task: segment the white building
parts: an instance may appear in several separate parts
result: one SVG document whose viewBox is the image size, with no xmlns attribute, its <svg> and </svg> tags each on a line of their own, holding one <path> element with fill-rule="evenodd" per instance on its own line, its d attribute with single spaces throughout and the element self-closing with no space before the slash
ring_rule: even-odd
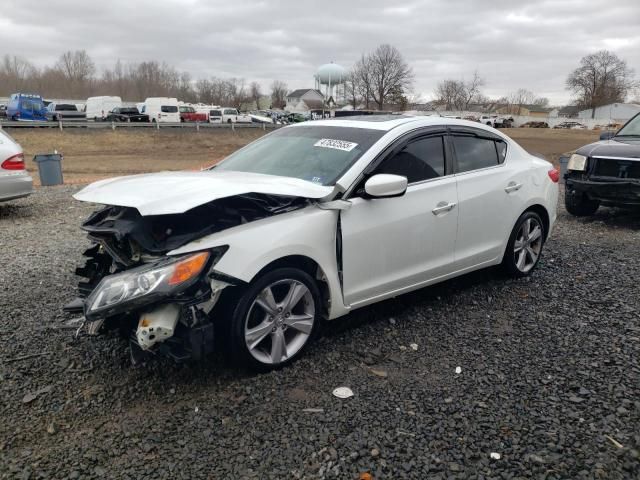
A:
<svg viewBox="0 0 640 480">
<path fill-rule="evenodd" d="M 313 110 L 322 109 L 324 104 L 324 96 L 319 90 L 313 89 L 299 89 L 289 93 L 286 97 L 286 103 L 285 110 L 295 113 L 301 113 Z"/>
<path fill-rule="evenodd" d="M 578 112 L 578 118 L 583 119 L 589 119 L 593 118 L 598 119 L 608 119 L 619 122 L 624 122 L 640 112 L 640 105 L 631 103 L 612 103 L 614 104 L 605 105 L 595 108 L 595 112 L 592 112 L 592 109 L 582 110 Z"/>
</svg>

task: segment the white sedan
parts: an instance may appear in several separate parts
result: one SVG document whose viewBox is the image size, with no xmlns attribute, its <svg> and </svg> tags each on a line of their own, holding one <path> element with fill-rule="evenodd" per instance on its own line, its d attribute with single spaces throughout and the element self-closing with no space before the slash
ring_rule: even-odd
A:
<svg viewBox="0 0 640 480">
<path fill-rule="evenodd" d="M 168 172 L 98 181 L 74 195 L 79 200 L 107 205 L 82 224 L 94 245 L 86 253 L 88 263 L 77 272 L 87 280 L 80 284 L 80 297 L 68 307 L 83 310 L 90 333 L 116 328 L 130 332 L 133 355 L 164 354 L 179 360 L 201 357 L 212 350 L 214 333 L 238 360 L 256 369 L 276 368 L 297 358 L 315 337 L 322 321 L 337 319 L 352 310 L 489 266 L 502 265 L 511 276 L 527 276 L 534 270 L 556 218 L 559 172 L 548 162 L 529 154 L 511 139 L 490 127 L 462 120 L 430 117 L 373 116 L 309 122 L 278 129 L 234 153 L 211 170 L 199 172 Z"/>
</svg>

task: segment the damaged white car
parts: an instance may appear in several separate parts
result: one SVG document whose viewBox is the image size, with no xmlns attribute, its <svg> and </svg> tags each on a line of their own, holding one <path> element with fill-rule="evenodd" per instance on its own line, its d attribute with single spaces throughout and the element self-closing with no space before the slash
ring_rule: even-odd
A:
<svg viewBox="0 0 640 480">
<path fill-rule="evenodd" d="M 77 200 L 107 205 L 90 216 L 82 226 L 94 245 L 85 252 L 86 264 L 78 269 L 80 297 L 67 307 L 83 311 L 90 333 L 119 328 L 131 338 L 132 353 L 166 355 L 178 361 L 203 357 L 212 350 L 217 335 L 239 361 L 259 370 L 281 366 L 297 358 L 312 341 L 322 321 L 339 318 L 352 310 L 481 268 L 501 264 L 510 275 L 523 276 L 532 273 L 556 218 L 559 173 L 550 163 L 530 155 L 502 133 L 484 125 L 455 119 L 428 117 L 373 116 L 311 122 L 279 129 L 246 146 L 210 170 L 198 172 L 168 172 L 111 179 L 92 184 L 75 194 Z"/>
</svg>

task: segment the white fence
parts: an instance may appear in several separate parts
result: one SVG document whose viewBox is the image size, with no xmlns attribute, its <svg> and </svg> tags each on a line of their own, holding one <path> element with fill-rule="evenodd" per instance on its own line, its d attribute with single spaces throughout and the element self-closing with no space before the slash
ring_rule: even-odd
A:
<svg viewBox="0 0 640 480">
<path fill-rule="evenodd" d="M 609 118 L 582 119 L 559 117 L 545 117 L 535 116 L 513 115 L 497 115 L 501 118 L 514 118 L 513 127 L 519 127 L 528 122 L 546 122 L 551 128 L 563 122 L 570 121 L 576 121 L 584 125 L 589 129 L 593 129 L 596 125 L 605 126 L 613 121 Z M 478 118 L 483 115 L 496 115 L 470 111 L 440 111 L 442 112 L 431 111 L 421 112 L 414 111 L 405 113 L 415 115 L 438 116 L 450 116 L 463 118 L 468 117 Z"/>
</svg>

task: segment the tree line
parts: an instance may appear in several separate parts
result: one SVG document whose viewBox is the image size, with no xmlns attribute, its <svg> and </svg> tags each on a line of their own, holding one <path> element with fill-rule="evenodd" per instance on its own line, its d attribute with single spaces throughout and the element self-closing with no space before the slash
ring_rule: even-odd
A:
<svg viewBox="0 0 640 480">
<path fill-rule="evenodd" d="M 271 84 L 270 102 L 266 102 L 258 82 L 247 83 L 244 78 L 223 78 L 213 77 L 194 80 L 188 71 L 180 71 L 164 62 L 153 61 L 145 61 L 137 63 L 124 63 L 118 60 L 112 68 L 108 68 L 98 74 L 95 64 L 85 50 L 65 52 L 53 65 L 38 68 L 22 57 L 7 54 L 2 59 L 0 66 L 0 96 L 6 96 L 16 92 L 35 92 L 49 98 L 74 98 L 78 99 L 102 95 L 116 95 L 127 101 L 141 100 L 154 96 L 176 97 L 187 102 L 224 105 L 239 108 L 243 105 L 253 102 L 259 106 L 268 103 L 275 108 L 284 108 L 287 85 L 278 79 Z"/>
<path fill-rule="evenodd" d="M 187 102 L 226 105 L 238 108 L 253 103 L 259 108 L 267 103 L 274 108 L 283 108 L 286 102 L 287 84 L 279 79 L 271 83 L 269 92 L 262 92 L 259 82 L 248 82 L 243 78 L 224 78 L 214 77 L 193 79 L 189 72 L 181 71 L 166 63 L 153 60 L 136 63 L 124 63 L 118 60 L 114 65 L 98 74 L 95 64 L 85 50 L 64 52 L 53 65 L 38 68 L 22 57 L 6 54 L 0 64 L 0 95 L 5 96 L 18 91 L 39 93 L 51 98 L 82 98 L 99 95 L 117 95 L 126 100 L 138 100 L 153 96 L 176 97 Z M 383 110 L 387 108 L 403 110 L 423 101 L 413 92 L 414 72 L 397 47 L 384 43 L 372 51 L 361 56 L 348 73 L 344 87 L 345 100 L 355 108 Z M 568 75 L 565 87 L 572 92 L 574 105 L 585 109 L 616 102 L 624 102 L 640 85 L 626 61 L 609 51 L 604 50 L 582 57 L 578 67 Z M 509 113 L 520 114 L 524 105 L 548 106 L 549 100 L 522 87 L 498 99 L 492 100 L 481 92 L 486 80 L 476 70 L 469 79 L 444 79 L 438 83 L 433 94 L 435 105 L 445 110 L 467 111 L 474 104 L 496 103 L 509 106 Z"/>
<path fill-rule="evenodd" d="M 592 117 L 597 106 L 624 101 L 640 87 L 634 76 L 634 72 L 625 61 L 610 51 L 603 50 L 581 58 L 579 67 L 572 71 L 567 78 L 565 87 L 573 93 L 573 105 L 585 109 L 592 109 Z M 548 98 L 538 96 L 529 90 L 520 88 L 498 99 L 491 100 L 480 91 L 485 82 L 476 70 L 469 80 L 446 79 L 438 83 L 435 93 L 435 103 L 448 111 L 468 111 L 472 104 L 483 104 L 494 103 L 507 106 L 507 110 L 510 114 L 519 115 L 525 106 L 547 107 L 550 103 Z"/>
</svg>

